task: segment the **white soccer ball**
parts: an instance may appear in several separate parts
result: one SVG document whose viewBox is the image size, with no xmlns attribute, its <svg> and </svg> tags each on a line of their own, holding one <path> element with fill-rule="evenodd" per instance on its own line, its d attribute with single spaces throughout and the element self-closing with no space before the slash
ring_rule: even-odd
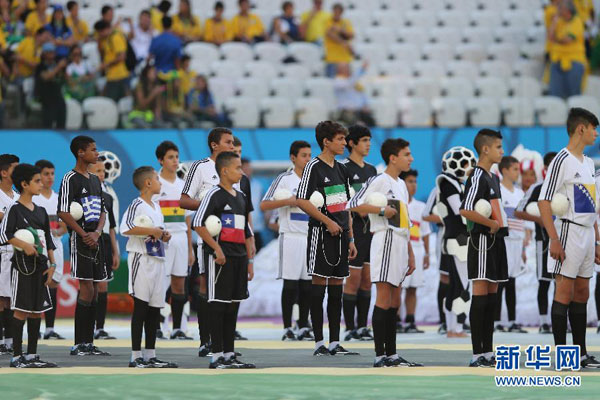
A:
<svg viewBox="0 0 600 400">
<path fill-rule="evenodd" d="M 310 196 L 309 200 L 316 208 L 320 208 L 324 205 L 325 201 L 325 200 L 323 196 L 320 192 L 316 191 Z"/>
<path fill-rule="evenodd" d="M 14 237 L 27 243 L 32 245 L 36 242 L 34 236 L 31 231 L 30 231 L 26 229 L 19 229 L 14 233 Z M 23 251 L 23 249 L 16 246 L 13 246 L 15 250 L 19 251 Z"/>
<path fill-rule="evenodd" d="M 476 203 L 474 208 L 476 212 L 485 217 L 485 218 L 489 218 L 490 217 L 492 213 L 492 209 L 491 205 L 487 200 L 483 199 L 479 199 Z"/>
<path fill-rule="evenodd" d="M 525 209 L 526 213 L 527 213 L 536 217 L 540 217 L 541 214 L 540 213 L 539 208 L 537 202 L 532 202 L 527 205 Z"/>
<path fill-rule="evenodd" d="M 442 157 L 442 171 L 455 177 L 461 180 L 466 180 L 468 172 L 475 167 L 477 160 L 473 151 L 465 147 L 457 146 L 446 151 Z"/>
<path fill-rule="evenodd" d="M 213 237 L 217 236 L 221 232 L 222 226 L 221 220 L 216 216 L 214 215 L 210 215 L 205 221 L 204 225 L 211 236 Z"/>
<path fill-rule="evenodd" d="M 349 192 L 350 198 L 355 197 L 353 196 L 357 193 L 356 192 L 352 186 L 349 187 Z"/>
<path fill-rule="evenodd" d="M 273 199 L 277 201 L 281 200 L 285 200 L 291 198 L 292 196 L 292 194 L 290 190 L 283 188 L 276 190 L 274 194 L 273 195 Z"/>
<path fill-rule="evenodd" d="M 82 207 L 81 204 L 80 204 L 76 202 L 72 202 L 69 207 L 69 211 L 71 215 L 74 219 L 75 221 L 79 221 L 83 216 L 84 212 Z"/>
<path fill-rule="evenodd" d="M 176 173 L 176 174 L 180 179 L 185 180 L 187 173 L 189 168 L 187 164 L 183 163 L 179 163 Z"/>
<path fill-rule="evenodd" d="M 155 227 L 154 226 L 154 224 L 152 220 L 149 216 L 145 215 L 139 215 L 134 218 L 133 223 L 136 227 L 149 228 Z"/>
<path fill-rule="evenodd" d="M 200 201 L 204 200 L 203 199 L 206 195 L 210 189 L 206 189 L 202 191 L 201 191 L 198 197 L 198 200 Z"/>
<path fill-rule="evenodd" d="M 462 314 L 466 314 L 470 309 L 470 300 L 465 302 L 462 297 L 457 297 L 452 303 L 452 312 L 458 315 Z"/>
<path fill-rule="evenodd" d="M 110 151 L 100 151 L 98 160 L 104 162 L 105 170 L 105 181 L 112 184 L 121 174 L 122 166 L 120 159 L 118 158 L 116 154 Z"/>
<path fill-rule="evenodd" d="M 381 207 L 385 207 L 387 204 L 387 199 L 385 195 L 379 192 L 374 192 L 370 194 L 369 194 L 366 199 L 366 203 L 373 206 L 381 208 Z"/>
<path fill-rule="evenodd" d="M 552 213 L 559 217 L 563 216 L 567 213 L 569 206 L 569 201 L 566 195 L 559 193 L 555 193 L 552 199 L 551 204 Z"/>
</svg>

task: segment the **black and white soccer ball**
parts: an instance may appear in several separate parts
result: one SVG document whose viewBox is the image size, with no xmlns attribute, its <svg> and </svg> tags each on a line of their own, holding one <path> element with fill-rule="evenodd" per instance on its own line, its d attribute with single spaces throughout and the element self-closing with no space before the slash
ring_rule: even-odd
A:
<svg viewBox="0 0 600 400">
<path fill-rule="evenodd" d="M 114 152 L 108 151 L 100 151 L 99 154 L 99 161 L 103 161 L 105 168 L 105 181 L 111 184 L 121 175 L 122 165 L 120 160 Z"/>
<path fill-rule="evenodd" d="M 465 180 L 471 169 L 475 167 L 477 160 L 474 153 L 470 149 L 460 146 L 456 146 L 445 152 L 442 158 L 442 172 L 449 174 L 461 180 Z"/>
<path fill-rule="evenodd" d="M 179 163 L 176 173 L 179 178 L 185 180 L 189 167 L 186 163 Z"/>
</svg>

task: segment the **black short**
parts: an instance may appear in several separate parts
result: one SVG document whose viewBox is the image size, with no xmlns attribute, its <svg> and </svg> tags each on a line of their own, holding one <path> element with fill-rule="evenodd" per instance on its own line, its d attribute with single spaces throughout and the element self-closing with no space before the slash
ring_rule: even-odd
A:
<svg viewBox="0 0 600 400">
<path fill-rule="evenodd" d="M 100 236 L 103 243 L 105 266 L 107 274 L 107 279 L 105 280 L 112 281 L 113 279 L 112 261 L 113 255 L 112 246 L 111 242 L 110 235 L 104 233 Z"/>
<path fill-rule="evenodd" d="M 52 309 L 52 302 L 49 290 L 45 283 L 47 278 L 43 273 L 46 267 L 43 268 L 39 266 L 30 274 L 22 274 L 13 262 L 11 273 L 11 277 L 12 285 L 11 289 L 12 293 L 11 298 L 11 309 L 31 313 L 41 313 Z"/>
<path fill-rule="evenodd" d="M 447 275 L 449 275 L 450 271 L 450 267 L 454 264 L 454 260 L 452 255 L 446 254 L 441 254 L 440 259 L 439 268 L 440 274 Z"/>
<path fill-rule="evenodd" d="M 357 256 L 354 260 L 349 260 L 349 264 L 351 268 L 363 268 L 365 263 L 370 263 L 370 252 L 372 237 L 372 235 L 369 231 L 367 234 L 354 235 L 355 241 L 355 245 L 357 249 Z"/>
<path fill-rule="evenodd" d="M 77 234 L 73 232 L 70 239 L 70 249 L 71 255 L 70 259 L 71 267 L 71 278 L 79 280 L 88 280 L 96 282 L 105 281 L 108 279 L 108 275 L 104 255 L 104 248 L 103 241 L 99 239 L 97 248 L 93 249 L 86 245 L 83 241 Z"/>
<path fill-rule="evenodd" d="M 553 276 L 548 270 L 548 258 L 549 240 L 545 241 L 536 241 L 536 262 L 537 276 L 538 280 L 553 281 Z"/>
<path fill-rule="evenodd" d="M 344 231 L 340 236 L 331 236 L 327 230 L 323 227 L 309 227 L 307 252 L 308 270 L 308 274 L 312 276 L 318 276 L 326 278 L 336 278 L 341 279 L 349 276 L 348 253 L 349 245 L 348 232 Z"/>
<path fill-rule="evenodd" d="M 469 240 L 468 257 L 467 261 L 468 271 L 468 278 L 471 280 L 485 280 L 493 282 L 504 282 L 508 280 L 508 267 L 504 237 L 497 237 L 493 235 L 485 234 L 472 234 Z"/>
<path fill-rule="evenodd" d="M 226 303 L 237 302 L 241 302 L 249 297 L 248 288 L 248 257 L 242 257 L 226 256 L 226 263 L 223 265 L 216 265 L 214 256 L 204 251 L 204 261 L 206 266 L 208 293 L 208 302 L 222 302 Z"/>
</svg>

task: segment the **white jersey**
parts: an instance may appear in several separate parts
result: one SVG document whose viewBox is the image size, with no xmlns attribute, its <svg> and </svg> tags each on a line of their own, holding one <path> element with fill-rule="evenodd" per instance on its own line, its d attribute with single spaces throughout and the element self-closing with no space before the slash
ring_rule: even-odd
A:
<svg viewBox="0 0 600 400">
<path fill-rule="evenodd" d="M 429 224 L 427 221 L 423 221 L 423 214 L 428 215 L 425 211 L 426 207 L 426 203 L 420 201 L 413 198 L 408 204 L 408 212 L 412 226 L 410 228 L 410 238 L 412 246 L 423 246 L 423 238 L 431 233 L 431 229 Z"/>
<path fill-rule="evenodd" d="M 394 178 L 384 172 L 370 178 L 359 192 L 355 194 L 345 208 L 350 209 L 364 204 L 371 193 L 378 192 L 384 194 L 388 200 L 388 204 L 397 209 L 398 213 L 393 218 L 388 219 L 377 214 L 369 214 L 370 224 L 370 229 L 373 233 L 384 230 L 390 229 L 404 236 L 409 236 L 410 223 L 408 211 L 408 207 L 409 195 L 404 181 L 399 178 Z"/>
<path fill-rule="evenodd" d="M 549 167 L 541 189 L 539 200 L 544 200 L 551 201 L 556 193 L 564 194 L 569 199 L 569 205 L 567 213 L 559 219 L 568 220 L 576 224 L 592 227 L 596 221 L 597 197 L 595 181 L 594 164 L 591 158 L 584 155 L 582 162 L 571 154 L 567 148 L 563 148 L 556 156 L 551 163 Z"/>
<path fill-rule="evenodd" d="M 59 221 L 57 216 L 58 200 L 58 194 L 52 190 L 51 196 L 47 198 L 41 194 L 39 195 L 33 196 L 32 201 L 37 205 L 45 209 L 49 217 L 50 224 L 50 228 L 54 230 L 58 228 L 58 223 Z M 60 247 L 62 250 L 62 243 L 60 239 L 53 236 L 56 248 Z"/>
<path fill-rule="evenodd" d="M 184 209 L 180 208 L 179 203 L 184 184 L 183 180 L 177 177 L 173 183 L 163 178 L 159 174 L 159 180 L 161 183 L 161 193 L 153 196 L 152 200 L 159 204 L 166 228 L 170 232 L 176 232 L 187 231 L 187 226 L 185 221 L 186 213 Z"/>
<path fill-rule="evenodd" d="M 220 180 L 215 167 L 215 162 L 210 158 L 206 158 L 194 162 L 190 167 L 181 194 L 187 194 L 191 199 L 201 200 L 201 195 L 213 187 L 219 184 Z"/>
<path fill-rule="evenodd" d="M 514 213 L 519 203 L 524 198 L 524 191 L 515 185 L 512 192 L 501 183 L 500 183 L 502 203 L 507 217 L 509 233 L 509 239 L 523 239 L 525 235 L 525 226 L 524 221 L 515 217 Z"/>
<path fill-rule="evenodd" d="M 299 208 L 297 207 L 286 207 L 278 208 L 279 226 L 279 233 L 299 233 L 307 235 L 308 231 L 308 215 Z M 292 195 L 295 196 L 300 182 L 300 177 L 292 170 L 281 174 L 274 180 L 263 198 L 263 201 L 267 201 L 274 200 L 273 197 L 276 191 L 280 189 L 284 189 L 289 190 Z"/>
<path fill-rule="evenodd" d="M 161 241 L 150 242 L 147 238 L 123 234 L 135 227 L 134 221 L 137 216 L 144 215 L 150 217 L 153 223 L 154 227 L 158 227 L 165 228 L 164 220 L 158 203 L 154 202 L 151 205 L 140 197 L 137 197 L 130 205 L 125 212 L 121 220 L 120 230 L 121 234 L 128 237 L 126 249 L 129 253 L 134 252 L 156 257 L 164 257 L 164 243 Z"/>
<path fill-rule="evenodd" d="M 5 214 L 9 207 L 13 204 L 18 201 L 19 197 L 20 197 L 18 193 L 12 189 L 11 188 L 12 196 L 12 197 L 6 194 L 4 191 L 0 189 L 0 213 Z M 5 246 L 0 246 L 0 248 L 3 252 L 9 246 L 7 245 L 3 245 Z"/>
</svg>

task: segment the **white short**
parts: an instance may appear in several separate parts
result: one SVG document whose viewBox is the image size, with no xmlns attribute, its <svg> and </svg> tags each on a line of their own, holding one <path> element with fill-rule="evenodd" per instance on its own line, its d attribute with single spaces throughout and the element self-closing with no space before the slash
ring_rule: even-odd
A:
<svg viewBox="0 0 600 400">
<path fill-rule="evenodd" d="M 0 252 L 1 250 L 0 273 L 0 297 L 5 297 L 10 298 L 12 293 L 11 286 L 11 260 L 13 253 L 13 248 L 11 244 L 7 246 L 2 246 Z"/>
<path fill-rule="evenodd" d="M 415 269 L 412 274 L 406 277 L 401 285 L 406 288 L 416 288 L 424 286 L 425 283 L 424 278 L 423 260 L 425 255 L 425 247 L 421 244 L 417 244 L 412 247 L 415 259 Z"/>
<path fill-rule="evenodd" d="M 307 235 L 296 233 L 281 233 L 279 236 L 279 266 L 277 279 L 292 280 L 311 280 L 307 270 Z"/>
<path fill-rule="evenodd" d="M 555 224 L 559 237 L 565 251 L 566 259 L 562 262 L 549 258 L 548 267 L 548 272 L 554 275 L 562 275 L 566 277 L 574 279 L 578 277 L 585 278 L 592 278 L 594 270 L 595 246 L 595 235 L 593 227 L 582 226 L 564 221 L 556 220 Z"/>
<path fill-rule="evenodd" d="M 507 237 L 504 238 L 506 247 L 508 270 L 508 275 L 510 278 L 514 278 L 518 276 L 521 271 L 522 259 L 523 243 L 523 239 L 514 239 Z"/>
<path fill-rule="evenodd" d="M 128 289 L 130 295 L 143 301 L 148 302 L 149 306 L 154 307 L 161 308 L 165 306 L 164 278 L 165 274 L 165 264 L 164 259 L 149 256 L 139 253 L 130 252 L 128 255 L 129 277 L 129 282 Z"/>
<path fill-rule="evenodd" d="M 165 251 L 165 273 L 167 276 L 186 277 L 188 276 L 188 251 L 187 232 L 184 231 L 172 232 L 172 236 Z"/>
<path fill-rule="evenodd" d="M 53 253 L 55 259 L 56 267 L 55 271 L 53 275 L 53 280 L 57 282 L 61 282 L 64 272 L 64 249 L 60 238 L 55 238 L 55 244 L 56 248 Z"/>
<path fill-rule="evenodd" d="M 396 287 L 400 286 L 404 280 L 408 269 L 408 238 L 395 232 L 390 229 L 379 231 L 374 233 L 371 245 L 371 283 L 386 282 Z"/>
</svg>

